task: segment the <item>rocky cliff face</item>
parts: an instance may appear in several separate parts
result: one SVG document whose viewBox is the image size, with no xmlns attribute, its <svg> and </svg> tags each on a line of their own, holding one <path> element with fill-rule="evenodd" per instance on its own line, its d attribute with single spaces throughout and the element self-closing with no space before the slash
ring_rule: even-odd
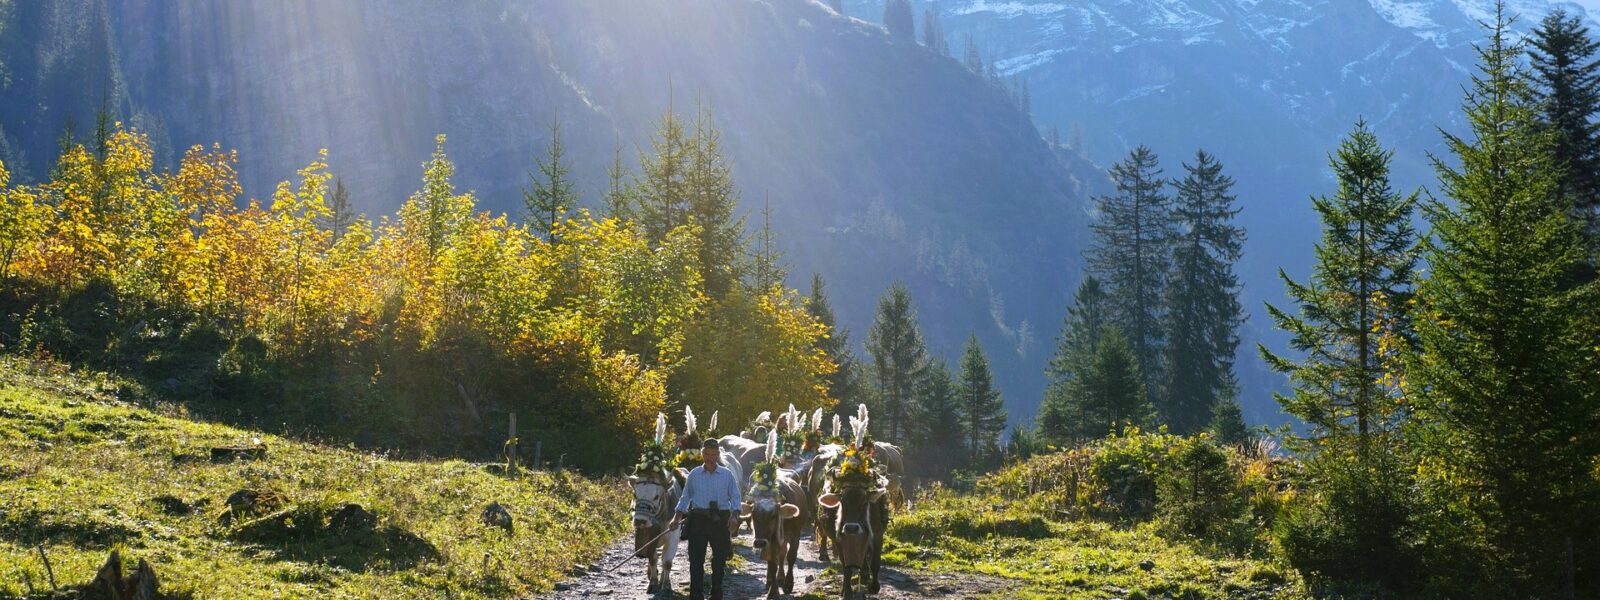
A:
<svg viewBox="0 0 1600 600">
<path fill-rule="evenodd" d="M 620 143 L 629 164 L 668 106 L 684 114 L 700 102 L 712 109 L 734 163 L 747 214 L 769 196 L 795 285 L 802 288 L 814 270 L 829 279 L 835 308 L 858 342 L 865 337 L 878 295 L 896 278 L 912 287 L 933 350 L 954 358 L 968 333 L 976 330 L 991 352 L 1014 419 L 1030 418 L 1044 382 L 1042 373 L 1070 291 L 1077 282 L 1088 189 L 1103 178 L 1085 163 L 1060 161 L 1011 102 L 956 63 L 808 0 L 532 0 L 524 2 L 279 2 L 58 0 L 9 4 L 0 0 L 0 63 L 9 76 L 0 92 L 7 164 L 23 164 L 34 178 L 47 171 L 64 118 L 72 113 L 83 135 L 102 100 L 153 137 L 169 160 L 190 144 L 217 142 L 240 152 L 247 191 L 258 198 L 325 149 L 362 209 L 387 214 L 415 189 L 435 134 L 447 133 L 460 187 L 475 189 L 486 208 L 515 211 L 533 158 L 548 141 L 547 124 L 558 113 L 588 204 L 596 206 L 614 150 Z"/>
</svg>

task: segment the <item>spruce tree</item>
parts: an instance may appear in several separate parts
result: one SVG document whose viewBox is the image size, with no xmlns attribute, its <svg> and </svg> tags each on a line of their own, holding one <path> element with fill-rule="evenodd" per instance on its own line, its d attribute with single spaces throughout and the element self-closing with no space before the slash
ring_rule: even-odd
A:
<svg viewBox="0 0 1600 600">
<path fill-rule="evenodd" d="M 884 27 L 893 38 L 909 41 L 915 41 L 915 31 L 913 11 L 909 0 L 886 0 L 883 18 Z"/>
<path fill-rule="evenodd" d="M 533 232 L 545 238 L 547 242 L 555 243 L 554 234 L 560 223 L 577 202 L 569 167 L 565 163 L 565 148 L 561 138 L 559 117 L 553 117 L 550 126 L 551 140 L 544 157 L 535 157 L 535 170 L 529 173 L 530 187 L 523 190 L 526 221 L 530 226 Z"/>
<path fill-rule="evenodd" d="M 1090 273 L 1101 281 L 1109 295 L 1118 299 L 1112 306 L 1112 321 L 1121 329 L 1141 369 L 1146 394 L 1152 394 L 1159 379 L 1161 350 L 1165 336 L 1162 326 L 1163 289 L 1170 262 L 1171 243 L 1175 235 L 1170 201 L 1164 190 L 1166 183 L 1155 154 L 1146 146 L 1139 146 L 1125 159 L 1112 167 L 1109 174 L 1116 187 L 1116 194 L 1099 197 L 1099 219 L 1090 227 L 1095 235 L 1087 256 Z"/>
<path fill-rule="evenodd" d="M 968 451 L 967 462 L 969 468 L 980 469 L 986 466 L 990 458 L 997 453 L 999 436 L 1003 433 L 1007 418 L 1000 391 L 995 388 L 989 364 L 976 335 L 972 333 L 966 345 L 961 359 L 958 391 L 960 399 L 958 409 Z"/>
<path fill-rule="evenodd" d="M 631 220 L 635 218 L 636 212 L 632 205 L 630 192 L 631 188 L 626 181 L 629 175 L 622 159 L 622 146 L 620 141 L 614 146 L 614 159 L 612 165 L 607 169 L 608 183 L 604 198 L 606 217 L 622 220 Z"/>
<path fill-rule="evenodd" d="M 1418 236 L 1410 223 L 1418 194 L 1403 195 L 1393 190 L 1389 179 L 1392 151 L 1385 150 L 1363 120 L 1358 122 L 1329 161 L 1338 185 L 1335 195 L 1311 199 L 1323 225 L 1322 240 L 1315 247 L 1316 260 L 1310 282 L 1297 282 L 1280 272 L 1290 298 L 1299 306 L 1298 315 L 1268 304 L 1268 313 L 1278 328 L 1290 334 L 1290 348 L 1307 358 L 1297 361 L 1257 346 L 1269 366 L 1290 376 L 1294 395 L 1276 397 L 1286 412 L 1308 425 L 1307 438 L 1317 446 L 1363 444 L 1374 430 L 1388 431 L 1398 424 L 1399 404 L 1381 384 L 1385 335 L 1410 336 L 1400 309 L 1410 302 Z"/>
<path fill-rule="evenodd" d="M 1565 581 L 1569 542 L 1594 539 L 1597 532 L 1593 459 L 1597 455 L 1593 344 L 1578 321 L 1593 309 L 1593 283 L 1574 289 L 1561 282 L 1581 256 L 1579 236 L 1561 192 L 1561 169 L 1551 153 L 1552 140 L 1532 102 L 1503 3 L 1498 3 L 1488 42 L 1478 49 L 1480 62 L 1462 107 L 1472 135 L 1443 134 L 1453 160 L 1434 159 L 1442 193 L 1452 201 L 1436 200 L 1423 205 L 1434 227 L 1423 248 L 1430 275 L 1419 287 L 1415 325 L 1421 349 L 1407 373 L 1420 430 L 1415 441 L 1426 457 L 1425 486 L 1477 521 L 1464 526 L 1451 522 L 1448 531 L 1483 532 L 1464 546 L 1484 548 L 1479 559 L 1489 567 L 1475 594 L 1553 598 Z"/>
<path fill-rule="evenodd" d="M 867 350 L 872 357 L 878 394 L 879 407 L 873 412 L 875 424 L 881 414 L 884 426 L 874 430 L 883 433 L 883 439 L 895 441 L 904 440 L 915 403 L 916 392 L 929 367 L 927 350 L 917 323 L 917 316 L 908 290 L 902 283 L 894 282 L 880 301 L 877 314 L 868 335 Z"/>
<path fill-rule="evenodd" d="M 764 198 L 762 217 L 762 226 L 755 241 L 752 274 L 752 282 L 754 290 L 759 293 L 764 293 L 782 284 L 788 275 L 783 263 L 783 255 L 776 247 L 776 236 L 771 225 L 770 199 Z"/>
<path fill-rule="evenodd" d="M 635 178 L 630 206 L 643 231 L 652 244 L 659 244 L 675 228 L 690 224 L 690 201 L 687 180 L 693 148 L 680 120 L 670 106 L 658 122 L 657 131 L 651 138 L 651 154 L 640 153 L 640 172 Z"/>
<path fill-rule="evenodd" d="M 1554 134 L 1553 153 L 1564 168 L 1560 181 L 1561 191 L 1572 204 L 1572 215 L 1581 225 L 1591 252 L 1600 249 L 1595 243 L 1600 242 L 1600 124 L 1595 120 L 1600 114 L 1600 61 L 1595 60 L 1600 43 L 1594 40 L 1582 17 L 1568 14 L 1565 9 L 1557 8 L 1534 30 L 1529 49 L 1535 95 L 1542 121 Z"/>
<path fill-rule="evenodd" d="M 1125 337 L 1116 328 L 1109 328 L 1100 341 L 1087 371 L 1073 383 L 1073 393 L 1078 396 L 1077 404 L 1081 407 L 1080 428 L 1073 436 L 1080 439 L 1098 438 L 1112 433 L 1122 434 L 1128 425 L 1144 427 L 1150 425 L 1154 412 L 1145 390 L 1144 378 L 1136 358 Z"/>
<path fill-rule="evenodd" d="M 1174 431 L 1184 435 L 1202 430 L 1211 418 L 1214 404 L 1237 386 L 1233 368 L 1239 340 L 1237 330 L 1244 317 L 1238 297 L 1240 283 L 1232 267 L 1240 256 L 1245 231 L 1232 223 L 1239 211 L 1231 191 L 1234 181 L 1222 172 L 1222 164 L 1205 151 L 1198 151 L 1193 164 L 1184 164 L 1186 176 L 1174 184 L 1173 218 L 1179 231 L 1171 246 L 1173 263 L 1165 289 L 1165 333 L 1167 337 L 1162 366 L 1163 387 L 1158 408 Z"/>
<path fill-rule="evenodd" d="M 1228 396 L 1217 401 L 1214 405 L 1212 415 L 1206 429 L 1219 444 L 1234 446 L 1245 444 L 1252 439 L 1248 426 L 1243 417 L 1242 409 L 1234 397 Z"/>
<path fill-rule="evenodd" d="M 329 211 L 326 220 L 326 226 L 331 233 L 333 242 L 337 243 L 354 223 L 356 218 L 356 212 L 350 202 L 348 192 L 341 177 L 335 179 L 335 187 L 328 204 Z"/>
<path fill-rule="evenodd" d="M 962 466 L 968 459 L 962 442 L 966 433 L 961 418 L 959 388 L 944 361 L 932 360 L 919 386 L 911 429 L 910 449 L 918 458 L 918 462 L 928 462 L 920 468 L 925 476 L 948 480 L 951 471 Z"/>
<path fill-rule="evenodd" d="M 1077 382 L 1091 367 L 1101 339 L 1110 324 L 1110 301 L 1098 279 L 1088 276 L 1074 293 L 1073 306 L 1069 307 L 1057 345 L 1046 372 L 1049 381 L 1038 417 L 1040 434 L 1054 443 L 1080 442 L 1085 440 L 1084 410 L 1080 403 L 1082 396 L 1077 393 Z"/>
<path fill-rule="evenodd" d="M 700 227 L 700 261 L 706 292 L 713 298 L 721 298 L 746 272 L 744 232 L 745 219 L 735 214 L 739 196 L 733 181 L 731 169 L 722 152 L 720 133 L 714 125 L 709 107 L 697 103 L 692 136 L 687 146 L 687 170 L 683 180 L 690 222 Z"/>
<path fill-rule="evenodd" d="M 929 50 L 941 56 L 949 56 L 949 49 L 946 37 L 939 15 L 937 2 L 932 2 L 925 9 L 923 16 L 923 32 L 922 43 Z"/>
<path fill-rule="evenodd" d="M 854 407 L 863 402 L 862 392 L 857 359 L 850 347 L 848 330 L 837 325 L 836 319 L 825 291 L 825 283 L 820 273 L 814 273 L 810 294 L 806 307 L 809 314 L 826 328 L 826 334 L 817 340 L 817 347 L 839 367 L 827 378 L 828 396 L 838 401 L 838 405 L 852 411 Z"/>
<path fill-rule="evenodd" d="M 969 33 L 964 36 L 964 44 L 963 65 L 974 74 L 982 77 L 984 73 L 984 62 L 978 50 L 973 36 Z"/>
</svg>

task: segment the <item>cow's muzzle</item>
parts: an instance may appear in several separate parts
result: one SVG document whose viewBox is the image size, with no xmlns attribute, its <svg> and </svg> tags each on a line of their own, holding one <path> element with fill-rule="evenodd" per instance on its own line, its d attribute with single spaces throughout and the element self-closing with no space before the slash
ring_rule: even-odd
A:
<svg viewBox="0 0 1600 600">
<path fill-rule="evenodd" d="M 842 535 L 858 536 L 864 534 L 864 528 L 859 523 L 847 523 L 842 526 L 840 531 Z"/>
<path fill-rule="evenodd" d="M 753 542 L 753 548 L 757 549 L 761 549 L 765 548 L 767 544 L 767 540 L 763 539 L 754 539 Z"/>
</svg>

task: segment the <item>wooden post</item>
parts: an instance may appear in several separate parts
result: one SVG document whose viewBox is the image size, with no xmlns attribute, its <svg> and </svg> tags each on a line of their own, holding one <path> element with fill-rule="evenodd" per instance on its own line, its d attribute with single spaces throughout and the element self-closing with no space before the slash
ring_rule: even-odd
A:
<svg viewBox="0 0 1600 600">
<path fill-rule="evenodd" d="M 518 461 L 517 434 L 517 424 L 516 415 L 513 411 L 509 416 L 508 438 L 506 452 L 507 465 L 506 470 L 507 474 L 513 476 L 517 473 Z"/>
<path fill-rule="evenodd" d="M 533 467 L 536 470 L 542 468 L 542 440 L 536 440 L 535 443 Z"/>
<path fill-rule="evenodd" d="M 565 454 L 558 455 L 558 462 L 556 467 L 556 471 L 562 471 L 564 468 L 564 462 Z"/>
</svg>

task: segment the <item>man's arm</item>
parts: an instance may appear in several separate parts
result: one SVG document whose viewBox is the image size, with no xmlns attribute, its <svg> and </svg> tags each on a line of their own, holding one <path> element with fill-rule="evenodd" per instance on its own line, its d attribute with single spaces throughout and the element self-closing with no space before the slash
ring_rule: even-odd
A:
<svg viewBox="0 0 1600 600">
<path fill-rule="evenodd" d="M 691 492 L 694 479 L 691 472 L 691 477 L 686 477 L 684 489 L 675 508 L 675 513 L 679 515 L 687 513 L 689 508 Z"/>
<path fill-rule="evenodd" d="M 738 478 L 733 476 L 731 470 L 727 479 L 727 495 L 731 501 L 729 505 L 734 512 L 740 512 L 742 498 Z"/>
</svg>

